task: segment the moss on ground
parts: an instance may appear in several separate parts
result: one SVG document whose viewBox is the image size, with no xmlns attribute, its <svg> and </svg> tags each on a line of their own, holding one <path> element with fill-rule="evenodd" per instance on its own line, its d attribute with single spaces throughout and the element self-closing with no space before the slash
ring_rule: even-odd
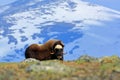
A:
<svg viewBox="0 0 120 80">
<path fill-rule="evenodd" d="M 38 61 L 34 59 L 29 59 L 22 62 L 14 63 L 0 63 L 0 80 L 119 80 L 120 78 L 120 58 L 117 56 L 113 56 L 98 58 L 94 58 L 86 55 L 81 57 L 78 60 L 74 61 L 60 61 L 56 60 L 42 61 Z"/>
</svg>

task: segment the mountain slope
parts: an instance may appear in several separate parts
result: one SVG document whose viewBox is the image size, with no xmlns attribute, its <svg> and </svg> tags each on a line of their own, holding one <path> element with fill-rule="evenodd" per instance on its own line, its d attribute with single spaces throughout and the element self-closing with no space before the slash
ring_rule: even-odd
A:
<svg viewBox="0 0 120 80">
<path fill-rule="evenodd" d="M 120 76 L 120 58 L 118 56 L 104 57 L 101 58 L 101 62 L 98 58 L 94 58 L 86 55 L 81 57 L 78 60 L 74 61 L 60 61 L 54 60 L 44 61 L 40 61 L 30 58 L 32 59 L 27 59 L 21 62 L 15 63 L 0 63 L 0 80 L 14 80 L 12 79 L 19 80 L 26 80 L 30 79 L 35 80 L 41 79 L 39 80 L 50 80 L 48 79 L 55 80 L 119 80 Z"/>
</svg>

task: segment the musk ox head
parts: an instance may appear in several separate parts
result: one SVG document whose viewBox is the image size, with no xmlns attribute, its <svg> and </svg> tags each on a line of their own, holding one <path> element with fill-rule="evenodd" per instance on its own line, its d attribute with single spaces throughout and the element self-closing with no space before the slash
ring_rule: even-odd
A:
<svg viewBox="0 0 120 80">
<path fill-rule="evenodd" d="M 53 51 L 52 52 L 54 53 L 52 53 L 54 57 L 55 57 L 60 60 L 63 60 L 64 51 L 63 53 L 64 50 L 64 46 L 62 42 L 60 41 L 58 41 L 54 43 L 53 46 Z"/>
</svg>

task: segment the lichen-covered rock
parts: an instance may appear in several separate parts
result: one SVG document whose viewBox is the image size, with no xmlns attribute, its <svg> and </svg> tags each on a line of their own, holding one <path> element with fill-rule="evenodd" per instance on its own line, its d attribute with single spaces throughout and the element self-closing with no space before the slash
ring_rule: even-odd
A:
<svg viewBox="0 0 120 80">
<path fill-rule="evenodd" d="M 87 62 L 97 62 L 98 60 L 98 58 L 92 57 L 87 55 L 83 55 L 81 56 L 76 60 L 78 63 Z"/>
<path fill-rule="evenodd" d="M 120 60 L 118 56 L 112 55 L 114 56 L 105 56 L 101 58 L 99 58 L 99 62 L 102 63 L 113 63 L 120 62 Z"/>
<path fill-rule="evenodd" d="M 31 62 L 41 62 L 38 60 L 33 58 L 29 58 L 22 61 L 23 62 L 27 63 L 28 61 L 28 63 Z"/>
<path fill-rule="evenodd" d="M 63 74 L 61 73 L 65 74 L 63 73 L 69 73 L 75 70 L 75 69 L 70 67 L 63 64 L 62 63 L 61 61 L 55 60 L 51 60 L 47 61 L 42 61 L 38 63 L 33 64 L 26 68 L 26 71 L 29 72 L 34 71 L 32 72 L 36 71 L 34 72 L 40 72 L 45 71 L 43 72 L 47 71 L 45 72 L 59 73 Z"/>
</svg>

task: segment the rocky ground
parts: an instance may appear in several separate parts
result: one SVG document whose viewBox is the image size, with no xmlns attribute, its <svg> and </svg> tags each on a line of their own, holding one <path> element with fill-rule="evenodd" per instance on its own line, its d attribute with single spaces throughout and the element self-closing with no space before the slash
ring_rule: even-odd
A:
<svg viewBox="0 0 120 80">
<path fill-rule="evenodd" d="M 78 60 L 72 61 L 64 61 L 54 60 L 44 61 L 40 61 L 33 59 L 28 59 L 21 62 L 15 63 L 0 63 L 0 80 L 120 80 L 120 58 L 117 56 L 113 56 L 98 58 L 91 57 L 86 55 L 82 55 Z"/>
</svg>

